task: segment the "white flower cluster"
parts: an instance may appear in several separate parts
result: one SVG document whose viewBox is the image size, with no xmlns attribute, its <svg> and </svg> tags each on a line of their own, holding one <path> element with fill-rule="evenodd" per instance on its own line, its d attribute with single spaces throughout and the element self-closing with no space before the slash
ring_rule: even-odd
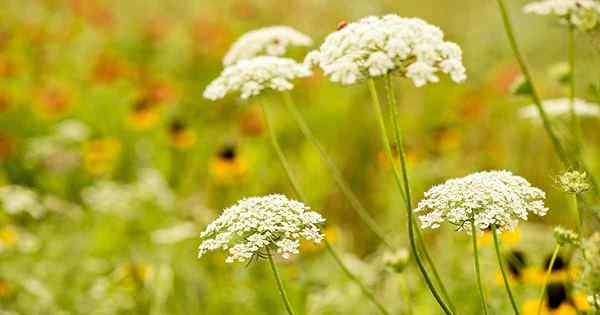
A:
<svg viewBox="0 0 600 315">
<path fill-rule="evenodd" d="M 560 98 L 543 101 L 542 106 L 546 112 L 550 117 L 557 117 L 570 114 L 570 103 L 569 98 Z M 583 117 L 600 117 L 600 106 L 594 103 L 588 102 L 577 97 L 574 102 L 574 108 L 576 115 Z M 540 118 L 538 110 L 536 106 L 532 104 L 525 107 L 519 110 L 519 116 L 524 119 L 530 119 L 539 120 Z"/>
<path fill-rule="evenodd" d="M 515 228 L 519 220 L 527 220 L 529 212 L 542 216 L 546 214 L 548 210 L 544 205 L 545 193 L 541 190 L 531 186 L 528 181 L 507 171 L 484 171 L 461 178 L 449 180 L 442 184 L 432 188 L 425 193 L 425 197 L 414 211 L 419 213 L 427 212 L 419 217 L 423 228 L 436 229 L 445 221 L 457 226 L 459 230 L 470 232 L 470 222 L 474 221 L 477 228 L 482 231 L 489 229 L 492 225 L 496 225 L 499 231 L 509 231 Z"/>
<path fill-rule="evenodd" d="M 210 251 L 219 249 L 228 250 L 229 254 L 225 262 L 242 262 L 264 256 L 267 250 L 273 250 L 286 259 L 299 252 L 299 241 L 303 239 L 319 243 L 324 237 L 318 226 L 326 220 L 319 214 L 300 202 L 289 199 L 282 195 L 275 194 L 266 196 L 243 199 L 233 206 L 227 209 L 201 233 L 202 242 L 199 248 L 198 258 Z"/>
<path fill-rule="evenodd" d="M 575 26 L 582 31 L 587 31 L 596 27 L 600 21 L 600 2 L 593 0 L 544 0 L 527 4 L 523 9 L 525 13 L 530 13 L 540 15 L 555 15 L 559 17 L 563 23 Z"/>
<path fill-rule="evenodd" d="M 42 164 L 50 170 L 57 171 L 65 171 L 70 170 L 78 166 L 81 161 L 79 144 L 88 139 L 90 132 L 88 126 L 78 120 L 70 119 L 57 124 L 51 134 L 33 138 L 28 141 L 25 159 L 27 166 L 32 167 Z"/>
<path fill-rule="evenodd" d="M 328 36 L 320 48 L 306 56 L 305 64 L 320 66 L 331 81 L 349 85 L 370 77 L 374 77 L 384 75 L 390 72 L 396 72 L 412 80 L 415 85 L 419 87 L 431 82 L 439 82 L 436 72 L 442 72 L 450 75 L 453 81 L 460 82 L 466 79 L 465 68 L 462 62 L 462 52 L 460 47 L 454 43 L 444 41 L 444 34 L 439 28 L 417 18 L 405 18 L 395 15 L 388 15 L 381 17 L 370 16 L 349 24 Z"/>
<path fill-rule="evenodd" d="M 34 218 L 39 218 L 46 213 L 46 209 L 43 205 L 40 196 L 34 191 L 25 187 L 16 185 L 0 186 L 0 208 L 6 213 L 10 215 L 18 215 L 25 212 Z"/>
<path fill-rule="evenodd" d="M 142 169 L 139 173 L 136 181 L 132 183 L 122 183 L 111 181 L 99 181 L 82 191 L 82 198 L 86 206 L 100 212 L 106 212 L 127 213 L 139 206 L 144 205 L 152 205 L 165 210 L 171 209 L 175 200 L 175 195 L 164 178 L 157 170 L 151 169 Z"/>
<path fill-rule="evenodd" d="M 243 60 L 231 66 L 226 67 L 219 77 L 210 83 L 204 92 L 204 97 L 211 100 L 215 100 L 223 98 L 226 94 L 239 91 L 243 100 L 253 96 L 259 95 L 263 90 L 268 88 L 279 91 L 291 90 L 293 87 L 291 80 L 298 78 L 306 77 L 311 75 L 310 69 L 306 66 L 299 64 L 292 59 L 269 56 L 262 56 L 246 60 Z"/>
<path fill-rule="evenodd" d="M 252 31 L 245 34 L 234 43 L 223 59 L 223 63 L 226 67 L 232 65 L 242 60 L 250 59 L 259 56 L 283 56 L 289 46 L 308 46 L 312 45 L 312 41 L 310 37 L 288 26 L 273 26 Z"/>
</svg>

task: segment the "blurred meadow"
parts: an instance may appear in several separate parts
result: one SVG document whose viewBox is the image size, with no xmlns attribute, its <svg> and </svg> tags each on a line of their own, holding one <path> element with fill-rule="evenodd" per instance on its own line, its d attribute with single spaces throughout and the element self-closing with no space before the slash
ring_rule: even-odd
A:
<svg viewBox="0 0 600 315">
<path fill-rule="evenodd" d="M 295 196 L 271 146 L 261 106 L 268 103 L 279 141 L 306 195 L 305 203 L 328 219 L 322 231 L 343 260 L 393 314 L 443 314 L 411 261 L 400 273 L 385 265 L 386 247 L 351 208 L 314 146 L 304 137 L 277 92 L 243 101 L 234 96 L 213 102 L 202 97 L 205 87 L 223 71 L 222 58 L 238 37 L 251 30 L 274 25 L 289 25 L 314 39 L 312 47 L 294 47 L 288 55 L 300 62 L 344 21 L 351 22 L 370 15 L 397 14 L 404 17 L 418 17 L 443 29 L 446 39 L 461 45 L 468 80 L 458 85 L 442 75 L 440 82 L 416 89 L 409 80 L 397 80 L 396 92 L 413 197 L 417 202 L 432 185 L 483 170 L 510 170 L 546 192 L 547 216 L 532 216 L 514 231 L 502 234 L 503 252 L 512 273 L 511 284 L 524 315 L 530 315 L 525 304 L 538 298 L 544 271 L 556 245 L 551 231 L 557 224 L 576 231 L 578 217 L 570 196 L 562 192 L 555 179 L 564 170 L 540 122 L 520 115 L 521 109 L 533 103 L 530 97 L 510 92 L 521 72 L 505 34 L 497 2 L 477 0 L 365 1 L 279 0 L 2 0 L 0 4 L 0 315 L 73 314 L 282 314 L 286 313 L 267 263 L 225 263 L 225 254 L 215 252 L 198 259 L 199 233 L 225 209 L 245 197 L 278 193 Z M 388 238 L 396 247 L 409 249 L 406 212 L 381 141 L 366 83 L 345 86 L 332 82 L 317 68 L 312 76 L 298 80 L 291 94 L 304 118 L 354 192 Z M 342 273 L 323 245 L 301 242 L 299 255 L 276 261 L 297 315 L 379 314 L 359 288 Z M 552 19 L 522 13 L 526 0 L 506 1 L 518 42 L 542 99 L 567 98 L 568 86 L 551 74 L 556 65 L 567 61 L 567 38 L 564 26 Z M 433 231 L 423 231 L 423 237 L 459 314 L 483 314 L 472 259 L 471 237 L 447 225 Z M 576 32 L 576 97 L 600 104 L 600 31 Z M 482 271 L 491 315 L 512 313 L 489 233 L 479 236 Z M 580 117 L 588 173 L 600 176 L 600 116 Z M 599 230 L 600 200 L 590 192 L 580 199 L 587 235 Z M 568 273 L 576 269 L 577 249 L 566 247 L 559 253 Z M 559 137 L 569 143 L 569 119 L 553 118 Z M 586 292 L 575 284 L 569 290 L 573 301 L 585 300 Z M 575 313 L 548 311 L 541 314 L 596 314 L 587 305 Z M 375 83 L 383 95 L 383 79 Z"/>
</svg>

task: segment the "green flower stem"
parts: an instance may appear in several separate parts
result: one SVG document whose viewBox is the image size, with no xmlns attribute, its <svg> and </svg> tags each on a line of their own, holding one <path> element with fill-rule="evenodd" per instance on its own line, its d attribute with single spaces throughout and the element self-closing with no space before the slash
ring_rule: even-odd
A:
<svg viewBox="0 0 600 315">
<path fill-rule="evenodd" d="M 551 272 L 561 247 L 560 244 L 557 244 L 553 253 L 546 272 L 544 278 L 540 292 L 539 299 L 540 301 L 538 307 L 537 314 L 540 315 L 541 313 L 544 302 L 544 296 L 546 288 L 547 283 L 549 279 Z"/>
<path fill-rule="evenodd" d="M 272 256 L 268 248 L 267 249 L 267 254 L 271 269 L 272 270 L 275 277 L 280 294 L 284 302 L 285 307 L 289 315 L 295 315 L 288 297 L 284 287 L 276 265 L 273 260 Z"/>
<path fill-rule="evenodd" d="M 364 295 L 368 297 L 374 304 L 382 314 L 389 315 L 391 314 L 377 299 L 369 288 L 356 276 L 350 271 L 328 241 L 325 239 L 324 241 L 327 249 L 345 274 L 349 278 L 358 285 Z"/>
<path fill-rule="evenodd" d="M 381 137 L 387 157 L 391 163 L 393 170 L 395 180 L 402 194 L 404 194 L 407 205 L 408 218 L 409 236 L 412 253 L 419 269 L 429 289 L 438 303 L 441 307 L 445 314 L 452 315 L 453 313 L 441 297 L 436 288 L 433 284 L 417 250 L 417 244 L 415 238 L 413 218 L 410 202 L 403 186 L 400 173 L 394 161 L 390 143 L 385 126 L 384 120 L 381 107 L 374 80 L 371 77 L 368 81 L 368 85 L 372 100 L 372 103 L 378 123 Z M 407 180 L 407 178 L 405 174 L 405 184 Z M 409 189 L 408 184 L 405 189 Z"/>
<path fill-rule="evenodd" d="M 571 166 L 569 158 L 563 145 L 557 136 L 552 126 L 547 114 L 542 105 L 541 100 L 532 80 L 530 72 L 522 56 L 516 41 L 511 23 L 508 14 L 504 0 L 497 0 L 502 18 L 505 30 L 514 54 L 518 62 L 524 77 L 531 87 L 531 96 L 538 111 L 542 119 L 543 125 L 550 139 L 557 154 L 565 167 Z"/>
<path fill-rule="evenodd" d="M 286 173 L 286 174 L 295 193 L 301 201 L 305 201 L 306 199 L 290 166 L 288 161 L 283 152 L 278 142 L 275 134 L 270 116 L 265 104 L 262 107 L 265 120 L 272 146 L 276 152 L 279 160 Z M 333 257 L 335 261 L 342 270 L 348 277 L 352 281 L 361 288 L 361 290 L 365 296 L 374 303 L 383 315 L 390 315 L 391 313 L 385 309 L 381 303 L 377 300 L 375 296 L 368 288 L 358 277 L 354 275 L 341 259 L 330 244 L 327 239 L 324 239 L 325 244 L 328 251 Z"/>
<path fill-rule="evenodd" d="M 405 304 L 406 308 L 404 314 L 408 315 L 412 315 L 413 313 L 411 296 L 410 291 L 410 289 L 407 283 L 405 274 L 404 273 L 400 275 L 399 276 L 399 284 L 403 300 Z"/>
<path fill-rule="evenodd" d="M 570 109 L 571 127 L 573 135 L 576 151 L 580 158 L 582 147 L 582 135 L 580 122 L 576 112 L 575 103 L 576 88 L 575 85 L 575 43 L 574 36 L 575 28 L 572 24 L 568 28 L 568 34 L 567 32 L 568 42 L 567 47 L 568 52 L 569 76 L 569 93 Z"/>
<path fill-rule="evenodd" d="M 478 286 L 480 293 L 483 311 L 484 311 L 484 315 L 488 315 L 488 310 L 486 300 L 485 290 L 483 284 L 481 275 L 479 259 L 479 254 L 477 240 L 477 232 L 474 220 L 471 220 L 471 232 L 474 254 L 474 261 L 477 278 Z"/>
<path fill-rule="evenodd" d="M 514 311 L 515 315 L 520 315 L 519 309 L 515 300 L 509 284 L 508 276 L 505 269 L 501 253 L 500 244 L 497 233 L 497 228 L 494 223 L 492 226 L 492 232 L 495 248 L 496 253 L 498 261 L 501 271 L 503 279 L 504 284 L 506 289 L 512 306 Z"/>
<path fill-rule="evenodd" d="M 288 110 L 292 115 L 305 137 L 310 141 L 317 150 L 328 168 L 333 178 L 339 189 L 348 201 L 352 207 L 361 219 L 383 244 L 390 249 L 394 249 L 389 241 L 385 237 L 384 233 L 373 218 L 359 200 L 343 177 L 341 172 L 337 167 L 333 159 L 330 157 L 321 144 L 316 138 L 298 109 L 289 92 L 286 91 L 282 93 L 284 102 Z"/>
<path fill-rule="evenodd" d="M 390 115 L 393 123 L 396 145 L 398 149 L 403 177 L 405 197 L 404 198 L 407 204 L 409 221 L 412 221 L 413 227 L 413 232 L 416 236 L 416 239 L 421 253 L 424 257 L 432 272 L 435 280 L 442 294 L 451 310 L 455 313 L 456 311 L 448 293 L 445 287 L 429 253 L 426 247 L 420 230 L 414 218 L 414 213 L 412 212 L 411 191 L 408 176 L 408 171 L 404 146 L 402 138 L 402 133 L 398 119 L 396 99 L 390 75 L 389 74 L 385 76 L 385 84 L 386 94 L 390 110 Z"/>
</svg>

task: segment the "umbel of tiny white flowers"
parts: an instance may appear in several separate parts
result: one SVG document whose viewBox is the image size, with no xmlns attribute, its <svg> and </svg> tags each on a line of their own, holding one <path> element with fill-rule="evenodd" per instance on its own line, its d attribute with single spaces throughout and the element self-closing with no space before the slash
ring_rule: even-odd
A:
<svg viewBox="0 0 600 315">
<path fill-rule="evenodd" d="M 325 221 L 321 215 L 300 202 L 289 199 L 282 195 L 276 194 L 244 199 L 227 209 L 201 233 L 202 242 L 199 248 L 199 258 L 209 251 L 221 249 L 228 251 L 229 255 L 225 262 L 242 262 L 267 256 L 270 252 L 275 252 L 285 259 L 299 252 L 300 240 L 308 240 L 318 244 L 324 237 L 319 228 Z"/>
<path fill-rule="evenodd" d="M 545 0 L 527 4 L 522 10 L 526 13 L 530 13 L 540 15 L 553 15 L 559 17 L 561 22 L 562 23 L 574 26 L 583 31 L 588 31 L 598 26 L 600 19 L 600 3 L 595 0 Z"/>
<path fill-rule="evenodd" d="M 588 181 L 586 172 L 573 171 L 569 171 L 564 173 L 556 178 L 556 182 L 561 189 L 562 190 L 567 193 L 576 194 L 580 194 L 587 191 L 592 187 Z"/>
<path fill-rule="evenodd" d="M 462 63 L 462 52 L 459 46 L 454 43 L 444 41 L 444 34 L 440 29 L 418 18 L 405 18 L 395 15 L 387 15 L 382 17 L 370 16 L 353 23 L 348 24 L 339 30 L 329 35 L 319 49 L 308 54 L 304 64 L 320 66 L 331 81 L 349 85 L 368 78 L 380 76 L 390 73 L 396 73 L 412 80 L 415 85 L 419 87 L 431 82 L 439 82 L 438 72 L 446 73 L 456 82 L 460 82 L 466 79 L 465 69 Z"/>
<path fill-rule="evenodd" d="M 205 90 L 203 96 L 208 99 L 213 100 L 221 99 L 230 93 L 237 92 L 241 92 L 241 99 L 246 99 L 252 96 L 256 96 L 266 89 L 270 89 L 280 91 L 285 91 L 293 89 L 293 85 L 291 81 L 297 78 L 307 77 L 311 75 L 310 69 L 306 66 L 298 63 L 291 59 L 278 57 L 266 56 L 261 56 L 250 59 L 242 60 L 235 64 L 225 68 L 221 75 L 209 84 Z"/>
<path fill-rule="evenodd" d="M 555 118 L 561 116 L 570 114 L 570 100 L 567 98 L 560 98 L 558 99 L 545 100 L 542 105 L 548 115 L 549 116 Z M 574 101 L 574 106 L 575 114 L 581 117 L 600 117 L 600 108 L 597 104 L 577 98 Z M 522 108 L 519 111 L 519 116 L 524 119 L 533 119 L 535 120 L 540 119 L 539 112 L 536 106 L 532 104 Z"/>
<path fill-rule="evenodd" d="M 575 245 L 579 243 L 579 235 L 571 230 L 564 228 L 560 226 L 556 226 L 553 232 L 554 237 L 556 241 L 560 246 L 569 245 Z"/>
<path fill-rule="evenodd" d="M 250 59 L 259 56 L 284 56 L 289 46 L 308 46 L 312 45 L 312 39 L 308 36 L 288 26 L 273 26 L 255 30 L 246 33 L 237 40 L 226 54 L 223 60 L 223 65 L 228 66 L 233 65 L 241 60 Z"/>
<path fill-rule="evenodd" d="M 408 265 L 410 261 L 410 252 L 404 248 L 399 249 L 393 252 L 386 252 L 383 257 L 384 265 L 392 271 L 398 273 L 402 273 Z"/>
<path fill-rule="evenodd" d="M 508 171 L 486 171 L 472 174 L 462 178 L 448 180 L 444 183 L 433 187 L 425 193 L 425 197 L 414 211 L 418 213 L 426 213 L 419 216 L 423 228 L 437 229 L 445 220 L 458 227 L 457 229 L 470 233 L 470 223 L 474 220 L 475 226 L 481 231 L 485 231 L 495 225 L 499 231 L 506 231 L 513 230 L 520 220 L 527 220 L 529 212 L 541 216 L 546 214 L 548 210 L 544 205 L 545 193 L 541 190 L 532 186 L 527 180 Z"/>
</svg>

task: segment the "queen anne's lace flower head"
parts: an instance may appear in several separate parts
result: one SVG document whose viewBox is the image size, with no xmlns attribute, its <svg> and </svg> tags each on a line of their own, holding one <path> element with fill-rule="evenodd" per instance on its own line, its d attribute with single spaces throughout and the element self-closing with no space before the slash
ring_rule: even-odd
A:
<svg viewBox="0 0 600 315">
<path fill-rule="evenodd" d="M 241 98 L 246 99 L 252 96 L 258 95 L 265 89 L 271 89 L 279 91 L 285 91 L 290 90 L 294 87 L 290 80 L 310 76 L 311 72 L 309 68 L 292 60 L 293 59 L 268 56 L 262 56 L 246 60 L 243 60 L 231 66 L 226 67 L 219 77 L 210 83 L 204 92 L 204 97 L 211 100 L 217 100 L 232 92 L 241 92 Z"/>
<path fill-rule="evenodd" d="M 544 0 L 542 1 L 534 2 L 527 5 L 523 9 L 525 13 L 531 13 L 541 15 L 554 15 L 559 17 L 563 23 L 566 23 L 574 26 L 583 31 L 587 31 L 596 27 L 600 21 L 600 2 L 593 0 Z"/>
<path fill-rule="evenodd" d="M 283 56 L 286 52 L 289 46 L 308 46 L 312 45 L 312 41 L 310 37 L 290 27 L 284 26 L 273 26 L 252 31 L 245 34 L 234 43 L 223 59 L 223 65 L 229 66 L 234 64 L 241 60 L 250 59 L 260 55 L 275 56 Z"/>
<path fill-rule="evenodd" d="M 370 77 L 382 76 L 393 71 L 412 80 L 415 85 L 419 87 L 431 82 L 440 81 L 436 73 L 441 72 L 449 74 L 453 81 L 460 82 L 466 79 L 465 69 L 462 63 L 462 52 L 459 46 L 454 43 L 445 41 L 443 32 L 437 27 L 417 18 L 405 18 L 395 15 L 389 15 L 381 17 L 370 16 L 349 24 L 337 31 L 329 35 L 319 49 L 308 54 L 305 60 L 306 64 L 320 66 L 331 81 L 349 85 Z"/>
<path fill-rule="evenodd" d="M 570 100 L 567 98 L 560 98 L 558 99 L 545 100 L 542 105 L 549 117 L 557 117 L 570 114 Z M 576 98 L 574 104 L 575 114 L 581 117 L 600 117 L 600 106 L 597 104 Z M 519 114 L 520 118 L 537 120 L 540 118 L 538 110 L 536 106 L 532 104 L 520 109 Z"/>
<path fill-rule="evenodd" d="M 452 179 L 432 188 L 425 193 L 425 197 L 414 211 L 418 213 L 426 213 L 419 217 L 423 228 L 436 229 L 445 221 L 457 226 L 458 229 L 470 233 L 470 222 L 474 221 L 477 228 L 482 231 L 487 230 L 495 224 L 499 231 L 509 231 L 515 228 L 519 220 L 527 220 L 529 212 L 542 216 L 546 214 L 548 210 L 544 205 L 545 193 L 541 190 L 531 186 L 528 181 L 507 171 L 486 171 L 472 174 L 462 178 Z"/>
<path fill-rule="evenodd" d="M 211 250 L 223 249 L 230 253 L 225 262 L 243 262 L 257 257 L 261 257 L 272 251 L 277 253 L 286 259 L 299 252 L 299 244 L 302 239 L 319 243 L 324 237 L 318 227 L 326 220 L 319 214 L 300 202 L 291 200 L 282 195 L 275 194 L 266 196 L 243 199 L 233 206 L 227 209 L 201 233 L 202 242 L 199 248 L 199 258 Z"/>
<path fill-rule="evenodd" d="M 556 178 L 556 182 L 558 185 L 564 192 L 574 194 L 580 194 L 585 192 L 589 190 L 591 186 L 588 180 L 587 174 L 585 172 L 573 171 L 569 171 L 562 174 Z"/>
</svg>

